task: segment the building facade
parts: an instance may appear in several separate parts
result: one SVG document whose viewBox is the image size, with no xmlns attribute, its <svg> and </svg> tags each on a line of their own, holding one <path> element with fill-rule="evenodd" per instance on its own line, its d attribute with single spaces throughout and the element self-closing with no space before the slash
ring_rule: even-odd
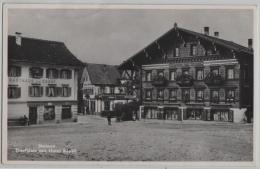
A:
<svg viewBox="0 0 260 169">
<path fill-rule="evenodd" d="M 131 99 L 126 97 L 125 87 L 122 86 L 120 80 L 120 74 L 118 70 L 117 71 L 117 66 L 98 64 L 86 63 L 82 73 L 81 79 L 82 95 L 82 102 L 83 106 L 81 106 L 83 110 L 82 111 L 83 114 L 92 114 L 96 115 L 101 113 L 103 111 L 110 111 L 114 110 L 115 104 L 120 103 L 124 104 Z"/>
<path fill-rule="evenodd" d="M 142 105 L 140 109 L 142 118 L 153 118 L 183 120 L 189 119 L 234 122 L 240 122 L 244 120 L 250 122 L 253 115 L 253 58 L 252 39 L 248 39 L 249 46 L 245 47 L 229 41 L 219 38 L 219 32 L 214 32 L 213 36 L 209 36 L 209 27 L 204 27 L 204 34 L 199 33 L 178 27 L 176 23 L 173 28 L 123 63 L 119 67 L 122 71 L 134 72 L 140 76 L 140 87 L 139 94 L 142 101 Z M 127 77 L 133 81 L 131 74 Z"/>
<path fill-rule="evenodd" d="M 8 39 L 8 116 L 9 126 L 16 119 L 23 118 L 25 115 L 29 120 L 30 124 L 53 123 L 53 122 L 57 123 L 67 121 L 77 121 L 77 110 L 78 104 L 77 100 L 78 82 L 78 69 L 82 64 L 66 47 L 64 43 L 60 42 L 51 41 L 22 37 L 20 33 L 15 36 L 9 36 Z"/>
</svg>

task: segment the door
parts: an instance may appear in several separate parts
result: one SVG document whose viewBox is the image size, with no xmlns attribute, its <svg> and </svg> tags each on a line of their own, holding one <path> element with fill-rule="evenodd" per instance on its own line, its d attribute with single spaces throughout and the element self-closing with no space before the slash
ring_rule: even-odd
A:
<svg viewBox="0 0 260 169">
<path fill-rule="evenodd" d="M 29 123 L 32 124 L 37 124 L 37 107 L 29 107 Z"/>
<path fill-rule="evenodd" d="M 105 101 L 104 104 L 104 109 L 105 111 L 109 111 L 110 109 L 110 101 Z"/>
</svg>

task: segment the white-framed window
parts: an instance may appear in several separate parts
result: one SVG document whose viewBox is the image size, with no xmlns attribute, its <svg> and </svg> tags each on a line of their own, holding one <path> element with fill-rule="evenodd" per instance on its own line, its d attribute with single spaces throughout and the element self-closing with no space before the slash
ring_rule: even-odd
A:
<svg viewBox="0 0 260 169">
<path fill-rule="evenodd" d="M 192 44 L 191 47 L 190 55 L 193 56 L 195 56 L 197 52 L 197 48 L 195 44 Z"/>
<path fill-rule="evenodd" d="M 203 101 L 204 97 L 204 91 L 200 89 L 201 90 L 197 90 L 196 93 L 196 101 Z"/>
<path fill-rule="evenodd" d="M 226 100 L 227 102 L 231 102 L 235 101 L 235 89 L 227 89 L 226 92 Z"/>
<path fill-rule="evenodd" d="M 151 71 L 147 71 L 146 74 L 146 81 L 151 81 Z"/>
<path fill-rule="evenodd" d="M 29 86 L 29 96 L 32 97 L 41 97 L 43 94 L 43 87 L 39 85 L 31 85 L 33 86 Z"/>
<path fill-rule="evenodd" d="M 71 70 L 64 69 L 60 71 L 62 72 L 60 73 L 61 75 L 60 74 L 61 79 L 71 79 L 71 73 L 72 75 Z"/>
<path fill-rule="evenodd" d="M 8 77 L 17 77 L 21 76 L 21 67 L 17 66 L 11 66 L 13 65 L 9 66 L 8 67 Z"/>
<path fill-rule="evenodd" d="M 31 67 L 29 70 L 29 76 L 32 78 L 42 78 L 43 76 L 43 69 L 39 67 Z"/>
<path fill-rule="evenodd" d="M 158 89 L 157 92 L 157 98 L 159 99 L 163 99 L 164 97 L 164 90 L 162 89 Z"/>
<path fill-rule="evenodd" d="M 58 96 L 58 90 L 59 90 L 55 85 L 51 85 L 47 87 L 46 88 L 46 96 L 49 97 L 54 97 Z"/>
<path fill-rule="evenodd" d="M 171 70 L 170 73 L 170 80 L 173 81 L 175 80 L 176 76 L 176 71 L 175 70 Z"/>
<path fill-rule="evenodd" d="M 171 89 L 170 92 L 170 100 L 177 100 L 177 89 Z"/>
<path fill-rule="evenodd" d="M 70 97 L 71 95 L 71 88 L 68 86 L 62 86 L 61 90 L 62 88 L 61 92 L 61 96 L 64 97 Z"/>
<path fill-rule="evenodd" d="M 234 79 L 234 68 L 227 68 L 227 79 Z"/>
<path fill-rule="evenodd" d="M 204 73 L 203 69 L 197 69 L 197 80 L 203 80 L 204 78 Z"/>
<path fill-rule="evenodd" d="M 57 79 L 58 77 L 58 70 L 53 68 L 49 68 L 51 69 L 47 69 L 46 74 L 46 78 L 53 79 Z"/>
<path fill-rule="evenodd" d="M 145 94 L 145 98 L 147 99 L 151 99 L 152 97 L 152 90 L 150 89 L 146 89 Z"/>
<path fill-rule="evenodd" d="M 179 48 L 175 48 L 175 57 L 179 57 Z"/>
<path fill-rule="evenodd" d="M 213 89 L 211 92 L 211 101 L 216 103 L 219 102 L 219 90 L 217 89 Z"/>
<path fill-rule="evenodd" d="M 9 85 L 8 88 L 8 98 L 20 98 L 21 96 L 21 88 L 17 86 L 15 86 Z"/>
</svg>

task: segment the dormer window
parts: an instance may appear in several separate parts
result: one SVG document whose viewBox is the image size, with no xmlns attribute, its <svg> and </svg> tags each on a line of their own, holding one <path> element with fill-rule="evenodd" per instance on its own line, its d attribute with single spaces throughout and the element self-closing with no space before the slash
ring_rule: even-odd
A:
<svg viewBox="0 0 260 169">
<path fill-rule="evenodd" d="M 38 67 L 31 67 L 29 71 L 30 71 L 30 77 L 33 78 L 42 78 L 43 76 L 43 69 Z"/>
<path fill-rule="evenodd" d="M 47 78 L 52 79 L 57 79 L 58 77 L 58 70 L 56 69 L 50 68 L 52 69 L 47 69 L 46 76 Z"/>
</svg>

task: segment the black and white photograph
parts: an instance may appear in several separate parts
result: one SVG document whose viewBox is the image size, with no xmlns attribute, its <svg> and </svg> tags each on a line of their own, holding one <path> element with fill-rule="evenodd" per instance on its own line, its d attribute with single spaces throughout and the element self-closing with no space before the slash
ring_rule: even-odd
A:
<svg viewBox="0 0 260 169">
<path fill-rule="evenodd" d="M 255 8 L 251 6 L 237 7 L 187 7 L 169 6 L 157 7 L 133 6 L 113 7 L 104 5 L 84 7 L 71 6 L 57 7 L 21 6 L 17 5 L 6 10 L 4 20 L 6 32 L 3 36 L 7 65 L 5 70 L 6 82 L 7 111 L 3 117 L 6 122 L 6 147 L 2 146 L 6 162 L 56 162 L 60 161 L 68 163 L 73 161 L 88 162 L 98 161 L 115 162 L 217 162 L 246 162 L 250 164 L 255 161 L 254 152 L 254 84 Z"/>
</svg>

